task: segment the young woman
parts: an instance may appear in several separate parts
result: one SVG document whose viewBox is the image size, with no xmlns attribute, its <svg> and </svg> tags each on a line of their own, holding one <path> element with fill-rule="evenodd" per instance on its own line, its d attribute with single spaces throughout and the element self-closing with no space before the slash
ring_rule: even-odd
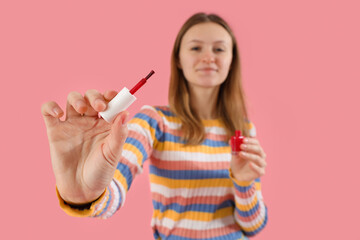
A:
<svg viewBox="0 0 360 240">
<path fill-rule="evenodd" d="M 248 119 L 241 83 L 240 62 L 236 40 L 227 23 L 217 15 L 198 13 L 189 18 L 178 33 L 172 53 L 169 98 L 169 106 L 145 106 L 126 124 L 127 111 L 120 113 L 111 124 L 98 117 L 98 112 L 105 110 L 109 101 L 116 95 L 116 91 L 108 91 L 102 94 L 95 90 L 88 90 L 84 96 L 76 92 L 69 93 L 68 97 L 65 122 L 59 119 L 64 113 L 56 102 L 47 102 L 41 108 L 47 129 L 50 146 L 51 158 L 56 181 L 57 191 L 61 207 L 68 215 L 108 218 L 123 206 L 128 191 L 136 175 L 141 173 L 144 162 L 148 160 L 150 167 L 150 181 L 154 209 L 152 223 L 155 239 L 244 239 L 259 232 L 267 223 L 267 210 L 262 197 L 259 178 L 265 173 L 266 163 L 266 156 L 259 142 L 256 138 L 254 126 Z M 245 138 L 239 154 L 231 154 L 229 140 L 236 130 L 241 130 Z"/>
</svg>

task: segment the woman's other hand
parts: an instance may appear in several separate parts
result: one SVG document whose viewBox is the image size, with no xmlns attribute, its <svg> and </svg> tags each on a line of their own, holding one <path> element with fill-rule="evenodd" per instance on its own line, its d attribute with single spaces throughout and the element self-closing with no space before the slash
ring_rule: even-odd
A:
<svg viewBox="0 0 360 240">
<path fill-rule="evenodd" d="M 245 138 L 243 143 L 240 147 L 241 151 L 236 154 L 233 154 L 230 165 L 231 171 L 234 178 L 240 181 L 252 181 L 264 175 L 266 166 L 267 165 L 266 160 L 266 155 L 261 146 L 259 142 L 256 138 L 248 137 Z"/>
</svg>

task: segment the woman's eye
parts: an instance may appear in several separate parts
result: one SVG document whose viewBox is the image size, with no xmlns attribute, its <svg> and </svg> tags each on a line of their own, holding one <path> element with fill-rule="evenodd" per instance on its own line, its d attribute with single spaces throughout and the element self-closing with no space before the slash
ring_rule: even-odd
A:
<svg viewBox="0 0 360 240">
<path fill-rule="evenodd" d="M 225 50 L 221 48 L 216 48 L 215 51 L 218 52 L 223 52 Z"/>
<path fill-rule="evenodd" d="M 196 51 L 200 50 L 200 47 L 193 47 L 190 49 Z"/>
</svg>

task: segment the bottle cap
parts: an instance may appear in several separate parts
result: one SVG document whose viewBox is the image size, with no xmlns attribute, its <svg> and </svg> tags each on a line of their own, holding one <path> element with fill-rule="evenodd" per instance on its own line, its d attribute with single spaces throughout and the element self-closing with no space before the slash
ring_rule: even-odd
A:
<svg viewBox="0 0 360 240">
<path fill-rule="evenodd" d="M 119 113 L 127 109 L 136 99 L 136 97 L 130 93 L 128 89 L 125 86 L 108 104 L 108 106 L 106 110 L 102 112 L 99 112 L 100 116 L 105 120 L 110 123 L 111 123 L 118 113 Z"/>
</svg>

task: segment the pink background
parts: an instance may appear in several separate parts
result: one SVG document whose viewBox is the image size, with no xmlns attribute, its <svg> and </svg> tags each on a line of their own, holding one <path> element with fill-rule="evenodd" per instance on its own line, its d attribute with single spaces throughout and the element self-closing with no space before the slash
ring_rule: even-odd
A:
<svg viewBox="0 0 360 240">
<path fill-rule="evenodd" d="M 180 27 L 189 16 L 198 11 L 218 13 L 228 21 L 234 30 L 240 46 L 244 84 L 246 90 L 251 119 L 257 125 L 258 137 L 268 156 L 267 174 L 263 178 L 263 194 L 269 209 L 269 223 L 255 239 L 360 239 L 358 229 L 360 209 L 359 179 L 359 113 L 360 67 L 359 2 L 355 0 L 314 0 L 291 1 L 285 0 L 259 1 L 196 1 L 192 0 L 172 1 L 47 1 L 14 1 L 0 2 L 0 54 L 1 108 L 3 115 L 1 119 L 1 239 L 97 239 L 103 238 L 124 239 L 152 239 L 150 224 L 152 209 L 146 163 L 145 173 L 136 179 L 128 195 L 125 207 L 108 220 L 72 218 L 66 215 L 58 207 L 46 133 L 40 110 L 44 101 L 55 100 L 64 108 L 69 91 L 120 89 L 132 86 L 152 69 L 156 71 L 150 82 L 140 90 L 140 99 L 129 109 L 132 115 L 144 104 L 155 105 L 167 104 L 170 54 L 175 37 Z"/>
</svg>

